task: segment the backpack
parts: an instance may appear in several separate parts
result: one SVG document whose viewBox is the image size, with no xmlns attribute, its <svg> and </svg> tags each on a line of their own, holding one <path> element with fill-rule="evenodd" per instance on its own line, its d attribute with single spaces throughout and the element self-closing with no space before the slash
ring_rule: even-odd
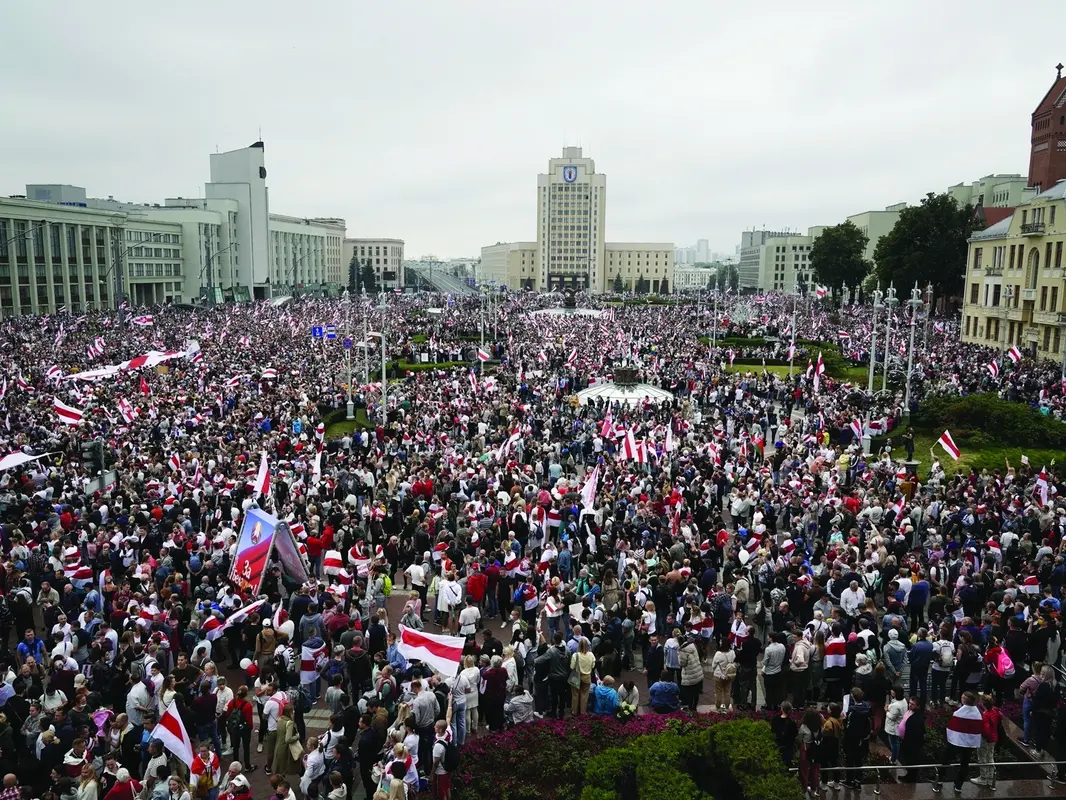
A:
<svg viewBox="0 0 1066 800">
<path fill-rule="evenodd" d="M 387 573 L 384 577 L 383 585 L 384 587 L 384 596 L 387 597 L 391 596 L 393 586 L 391 577 Z"/>
<path fill-rule="evenodd" d="M 524 584 L 517 587 L 513 595 L 512 600 L 513 604 L 518 605 L 523 605 L 525 601 L 524 596 Z"/>
<path fill-rule="evenodd" d="M 235 706 L 230 712 L 227 719 L 226 725 L 232 741 L 235 743 L 241 741 L 246 732 L 250 730 L 250 726 L 247 722 L 242 712 L 243 707 L 239 706 Z"/>
<path fill-rule="evenodd" d="M 459 763 L 459 751 L 456 743 L 447 741 L 439 738 L 435 740 L 444 746 L 444 754 L 440 764 L 448 774 L 452 773 L 457 770 Z"/>
<path fill-rule="evenodd" d="M 275 674 L 280 677 L 283 676 L 287 676 L 289 669 L 288 664 L 284 656 L 284 649 L 278 649 L 273 656 L 273 665 Z"/>
<path fill-rule="evenodd" d="M 944 644 L 938 644 L 939 651 L 938 654 L 939 665 L 950 670 L 954 666 L 954 648 L 950 644 L 945 642 L 948 646 L 945 647 Z"/>
<path fill-rule="evenodd" d="M 140 681 L 144 679 L 146 675 L 145 663 L 145 659 L 143 656 L 130 663 L 130 676 L 136 681 Z"/>
<path fill-rule="evenodd" d="M 812 732 L 812 741 L 806 745 L 806 755 L 808 762 L 814 763 L 818 763 L 821 757 L 822 743 L 822 734 L 820 729 Z"/>
</svg>

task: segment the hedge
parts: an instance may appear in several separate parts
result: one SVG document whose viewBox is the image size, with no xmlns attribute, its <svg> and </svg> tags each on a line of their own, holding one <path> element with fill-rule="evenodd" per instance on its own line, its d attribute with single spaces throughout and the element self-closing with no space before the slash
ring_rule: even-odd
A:
<svg viewBox="0 0 1066 800">
<path fill-rule="evenodd" d="M 1035 449 L 1066 449 L 1066 425 L 1021 404 L 1000 399 L 996 394 L 971 394 L 964 397 L 934 397 L 923 402 L 912 420 L 913 427 L 935 431 L 949 429 L 956 440 L 968 442 L 973 449 L 994 444 L 1023 446 Z"/>
<path fill-rule="evenodd" d="M 610 749 L 590 760 L 587 767 L 581 800 L 620 800 L 625 797 L 647 798 L 660 797 L 702 799 L 716 797 L 749 800 L 802 800 L 803 793 L 796 779 L 787 773 L 768 723 L 739 719 L 703 728 L 682 723 L 663 733 L 639 737 L 622 746 Z M 636 794 L 626 791 L 635 782 Z"/>
</svg>

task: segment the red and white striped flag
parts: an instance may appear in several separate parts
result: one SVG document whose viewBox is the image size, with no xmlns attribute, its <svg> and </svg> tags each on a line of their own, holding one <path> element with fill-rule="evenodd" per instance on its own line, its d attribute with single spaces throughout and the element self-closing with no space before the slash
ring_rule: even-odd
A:
<svg viewBox="0 0 1066 800">
<path fill-rule="evenodd" d="M 253 493 L 257 496 L 270 494 L 271 486 L 271 481 L 268 458 L 265 450 L 261 456 L 261 463 L 253 487 Z"/>
<path fill-rule="evenodd" d="M 319 677 L 317 669 L 320 660 L 324 658 L 327 650 L 326 646 L 324 643 L 318 647 L 313 648 L 306 645 L 302 645 L 300 667 L 300 679 L 301 683 L 312 683 Z"/>
<path fill-rule="evenodd" d="M 491 359 L 491 355 L 485 350 L 479 347 L 477 350 L 477 359 L 482 362 L 485 362 Z"/>
<path fill-rule="evenodd" d="M 828 669 L 834 667 L 846 667 L 847 655 L 847 643 L 843 637 L 839 636 L 837 637 L 832 637 L 826 642 L 824 658 L 824 668 Z"/>
<path fill-rule="evenodd" d="M 986 368 L 993 379 L 999 378 L 998 377 L 1000 369 L 999 365 L 997 361 L 993 360 L 988 365 L 987 363 Z"/>
<path fill-rule="evenodd" d="M 176 472 L 181 472 L 181 459 L 179 453 L 174 453 L 168 458 L 168 463 L 171 469 Z"/>
<path fill-rule="evenodd" d="M 274 368 L 268 368 L 263 371 L 262 376 L 262 380 L 275 380 L 277 377 L 277 370 Z"/>
<path fill-rule="evenodd" d="M 961 456 L 961 452 L 953 440 L 949 431 L 945 430 L 939 438 L 937 443 L 943 447 L 954 460 L 958 460 Z"/>
<path fill-rule="evenodd" d="M 472 368 L 468 375 L 471 386 L 474 393 L 477 393 L 478 389 L 478 384 L 476 374 Z"/>
<path fill-rule="evenodd" d="M 142 315 L 131 318 L 132 325 L 143 327 L 154 325 L 154 319 L 152 315 Z"/>
<path fill-rule="evenodd" d="M 851 429 L 856 439 L 862 439 L 862 435 L 863 431 L 862 424 L 858 419 L 853 419 L 850 424 Z"/>
<path fill-rule="evenodd" d="M 1046 466 L 1043 466 L 1036 480 L 1036 493 L 1039 494 L 1042 506 L 1046 506 L 1048 501 L 1048 494 L 1049 484 L 1046 470 Z"/>
<path fill-rule="evenodd" d="M 828 289 L 823 286 L 817 286 L 815 292 L 817 299 L 823 299 L 828 293 Z"/>
<path fill-rule="evenodd" d="M 149 739 L 157 739 L 181 761 L 191 765 L 194 759 L 194 753 L 190 738 L 177 711 L 179 704 L 173 703 L 167 706 L 150 735 Z"/>
<path fill-rule="evenodd" d="M 576 363 L 578 354 L 576 348 L 574 348 L 568 357 L 566 363 L 568 367 L 572 367 Z"/>
<path fill-rule="evenodd" d="M 400 639 L 397 650 L 409 659 L 416 659 L 425 663 L 441 674 L 448 676 L 455 676 L 460 668 L 465 640 L 461 637 L 456 637 L 426 633 L 399 625 Z"/>
<path fill-rule="evenodd" d="M 75 408 L 64 403 L 57 398 L 54 398 L 54 409 L 61 422 L 66 425 L 77 425 L 82 421 L 84 414 L 83 410 Z"/>
<path fill-rule="evenodd" d="M 1013 363 L 1018 363 L 1022 358 L 1022 352 L 1015 346 L 1013 346 L 1008 349 L 1007 354 L 1009 356 Z"/>
<path fill-rule="evenodd" d="M 218 621 L 218 625 L 214 625 L 207 632 L 207 638 L 213 641 L 219 638 L 223 632 L 235 624 L 245 621 L 249 616 L 266 602 L 266 598 L 254 602 L 235 611 L 223 621 Z M 217 616 L 212 618 L 217 620 Z"/>
</svg>

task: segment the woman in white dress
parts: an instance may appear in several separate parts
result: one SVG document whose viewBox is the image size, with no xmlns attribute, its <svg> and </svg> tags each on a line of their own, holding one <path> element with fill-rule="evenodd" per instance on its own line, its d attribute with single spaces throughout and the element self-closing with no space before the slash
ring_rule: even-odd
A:
<svg viewBox="0 0 1066 800">
<path fill-rule="evenodd" d="M 480 721 L 478 704 L 479 698 L 479 689 L 481 678 L 480 671 L 475 664 L 475 658 L 471 655 L 467 655 L 463 662 L 464 668 L 459 676 L 464 679 L 467 690 L 464 694 L 466 702 L 466 730 L 468 734 L 476 732 Z"/>
</svg>

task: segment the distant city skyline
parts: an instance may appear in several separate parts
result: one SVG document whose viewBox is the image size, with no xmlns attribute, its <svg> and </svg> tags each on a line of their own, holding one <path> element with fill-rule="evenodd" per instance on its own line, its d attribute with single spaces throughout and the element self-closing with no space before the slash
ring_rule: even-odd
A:
<svg viewBox="0 0 1066 800">
<path fill-rule="evenodd" d="M 478 0 L 460 6 L 403 3 L 374 6 L 322 0 L 311 16 L 277 0 L 262 0 L 251 14 L 245 4 L 206 4 L 211 18 L 119 0 L 104 14 L 93 3 L 64 6 L 64 25 L 55 26 L 50 4 L 13 4 L 5 18 L 5 56 L 24 67 L 0 91 L 11 118 L 0 131 L 0 195 L 20 194 L 26 184 L 65 182 L 136 204 L 201 193 L 203 153 L 238 149 L 262 138 L 270 154 L 271 212 L 347 219 L 349 237 L 401 237 L 410 254 L 431 253 L 443 259 L 474 256 L 486 242 L 528 239 L 537 173 L 564 146 L 581 146 L 611 186 L 606 240 L 674 243 L 683 249 L 706 238 L 709 252 L 733 254 L 743 229 L 804 230 L 898 202 L 917 203 L 925 193 L 991 173 L 1026 173 L 1030 154 L 1026 120 L 1064 54 L 1003 47 L 975 84 L 974 52 L 1002 43 L 1002 5 L 976 0 L 960 15 L 956 4 L 930 4 L 918 19 L 908 7 L 825 0 L 818 14 L 783 0 L 736 8 L 682 0 L 667 13 L 650 13 L 645 5 L 591 0 L 576 7 L 553 2 L 505 7 Z M 1025 13 L 1051 27 L 1066 20 L 1061 0 L 1033 0 Z M 192 58 L 190 42 L 211 50 L 211 59 Z M 43 30 L 48 30 L 47 58 L 39 50 Z"/>
</svg>

